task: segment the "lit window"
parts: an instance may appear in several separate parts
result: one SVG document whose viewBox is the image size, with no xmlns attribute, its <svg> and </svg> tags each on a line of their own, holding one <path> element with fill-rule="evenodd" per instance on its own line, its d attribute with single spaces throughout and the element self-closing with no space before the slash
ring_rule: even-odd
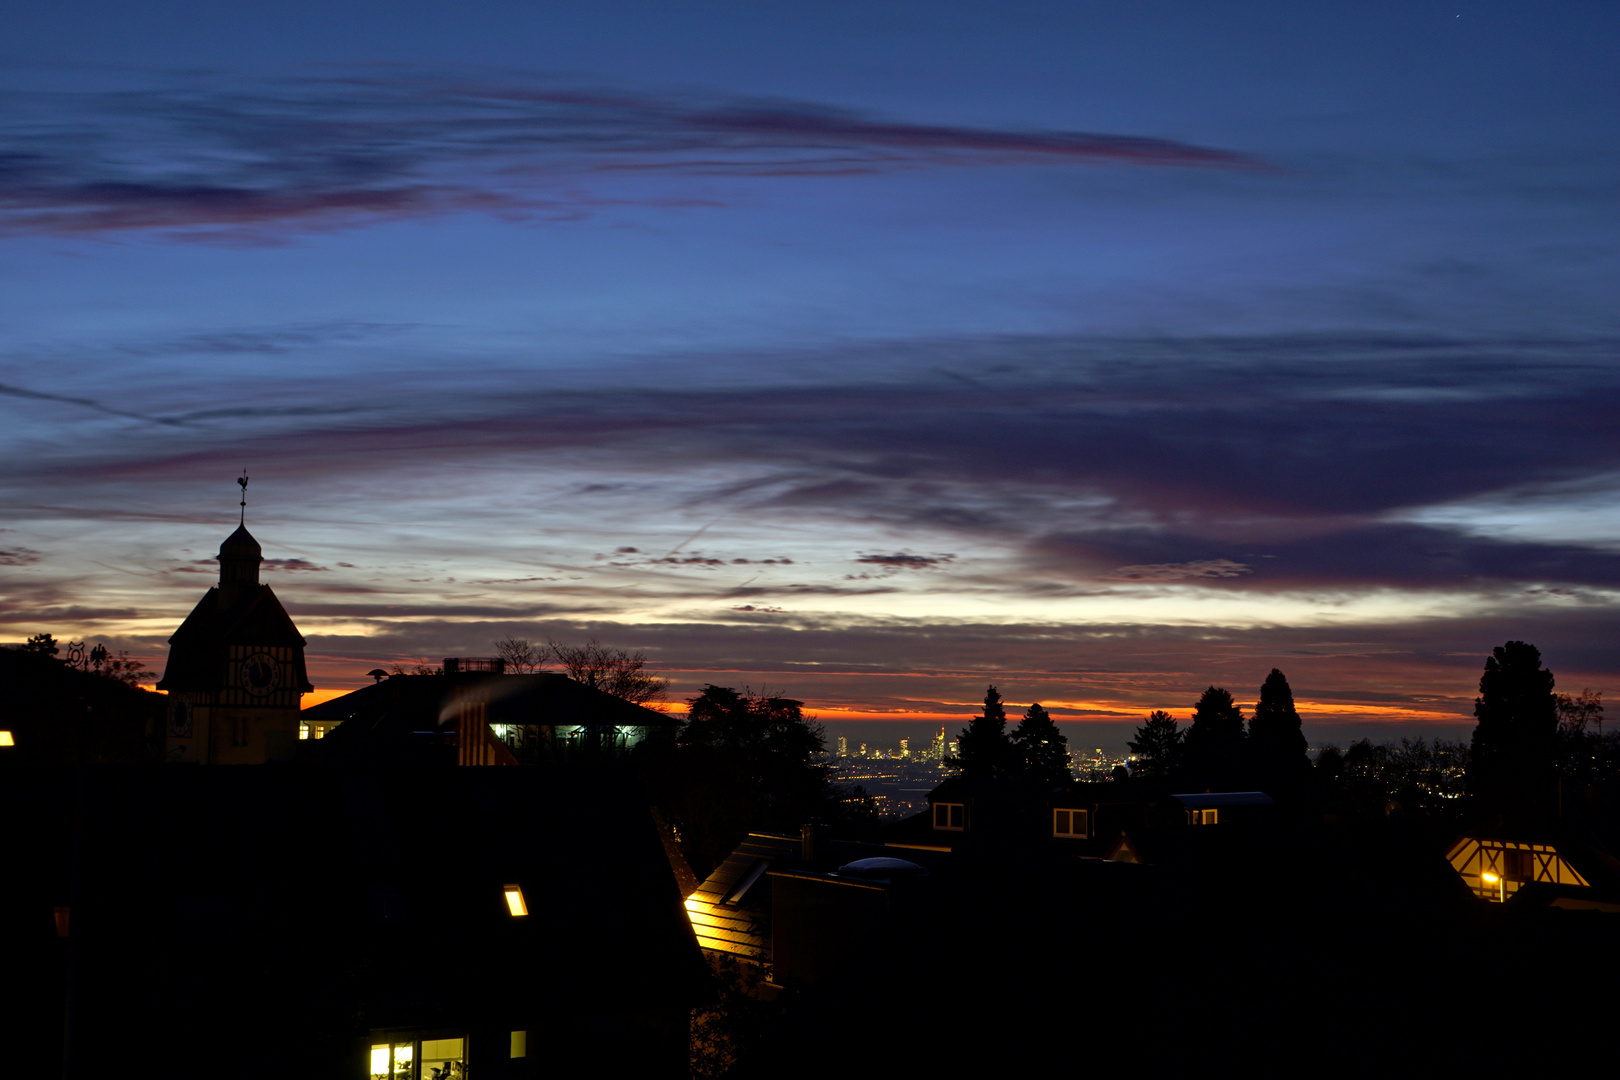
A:
<svg viewBox="0 0 1620 1080">
<path fill-rule="evenodd" d="M 12 732 L 8 730 L 0 730 L 0 746 L 8 747 L 15 745 L 14 737 Z"/>
<path fill-rule="evenodd" d="M 938 830 L 962 831 L 965 827 L 965 804 L 943 803 L 935 803 L 933 827 Z"/>
<path fill-rule="evenodd" d="M 1053 835 L 1057 837 L 1084 838 L 1089 837 L 1089 811 L 1081 809 L 1054 809 Z"/>
<path fill-rule="evenodd" d="M 526 1030 L 520 1030 L 510 1032 L 510 1058 L 526 1058 Z"/>
<path fill-rule="evenodd" d="M 308 740 L 311 736 L 311 731 L 309 723 L 301 720 L 299 726 L 299 732 L 298 736 L 299 740 Z"/>
<path fill-rule="evenodd" d="M 462 1080 L 466 1075 L 465 1050 L 465 1040 L 458 1038 L 423 1040 L 420 1045 L 420 1080 Z"/>
<path fill-rule="evenodd" d="M 528 912 L 523 892 L 519 885 L 508 885 L 504 887 L 504 895 L 510 914 L 515 917 L 527 916 Z"/>
<path fill-rule="evenodd" d="M 372 1049 L 372 1080 L 413 1080 L 414 1043 L 406 1042 L 380 1046 L 374 1045 Z"/>
</svg>

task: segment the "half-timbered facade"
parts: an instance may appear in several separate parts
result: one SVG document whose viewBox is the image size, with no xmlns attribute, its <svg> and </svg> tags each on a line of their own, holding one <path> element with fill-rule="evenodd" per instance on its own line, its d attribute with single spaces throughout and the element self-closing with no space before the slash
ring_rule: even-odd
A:
<svg viewBox="0 0 1620 1080">
<path fill-rule="evenodd" d="M 1475 837 L 1462 837 L 1448 850 L 1446 857 L 1475 895 L 1492 902 L 1505 902 L 1527 884 L 1535 882 L 1566 886 L 1589 887 L 1590 883 L 1549 844 Z"/>
</svg>

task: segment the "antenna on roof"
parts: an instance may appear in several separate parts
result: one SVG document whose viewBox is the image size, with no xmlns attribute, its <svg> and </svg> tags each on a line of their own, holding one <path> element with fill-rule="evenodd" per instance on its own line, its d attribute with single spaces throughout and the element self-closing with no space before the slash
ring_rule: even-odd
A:
<svg viewBox="0 0 1620 1080">
<path fill-rule="evenodd" d="M 249 481 L 246 468 L 244 468 L 243 475 L 238 478 L 237 482 L 241 489 L 241 515 L 239 524 L 245 527 L 245 521 L 246 491 Z"/>
</svg>

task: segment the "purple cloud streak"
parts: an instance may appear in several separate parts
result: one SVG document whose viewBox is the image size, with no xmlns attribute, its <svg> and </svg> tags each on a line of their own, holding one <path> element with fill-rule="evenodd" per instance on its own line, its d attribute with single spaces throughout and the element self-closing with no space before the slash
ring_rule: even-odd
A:
<svg viewBox="0 0 1620 1080">
<path fill-rule="evenodd" d="M 1259 170 L 1268 166 L 1246 155 L 1168 140 L 1124 135 L 998 130 L 885 121 L 805 103 L 709 102 L 433 80 L 303 79 L 250 86 L 190 83 L 130 93 L 12 94 L 0 112 L 0 134 L 10 149 L 0 156 L 0 232 L 15 234 L 86 234 L 138 230 L 241 239 L 466 212 L 529 220 L 574 219 L 623 205 L 702 206 L 714 201 L 682 194 L 602 191 L 590 176 L 634 171 L 743 176 L 834 175 L 955 164 L 1090 162 L 1157 167 Z"/>
</svg>

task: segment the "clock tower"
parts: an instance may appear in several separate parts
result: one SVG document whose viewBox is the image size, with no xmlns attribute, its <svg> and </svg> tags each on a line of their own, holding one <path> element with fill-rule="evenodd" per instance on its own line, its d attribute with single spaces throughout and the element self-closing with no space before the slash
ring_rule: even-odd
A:
<svg viewBox="0 0 1620 1080">
<path fill-rule="evenodd" d="M 213 764 L 257 764 L 291 759 L 299 728 L 299 697 L 314 690 L 306 675 L 303 638 L 269 586 L 258 582 L 263 549 L 243 525 L 226 539 L 219 550 L 220 577 L 218 586 L 210 589 L 169 640 L 171 646 L 163 678 L 156 686 L 168 693 L 166 755 L 168 761 Z"/>
</svg>

